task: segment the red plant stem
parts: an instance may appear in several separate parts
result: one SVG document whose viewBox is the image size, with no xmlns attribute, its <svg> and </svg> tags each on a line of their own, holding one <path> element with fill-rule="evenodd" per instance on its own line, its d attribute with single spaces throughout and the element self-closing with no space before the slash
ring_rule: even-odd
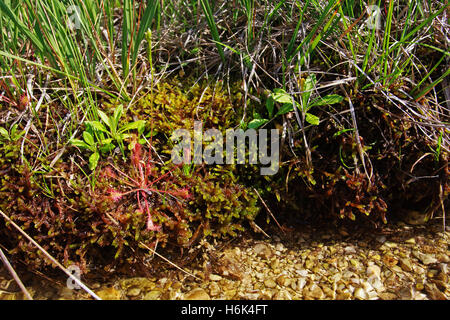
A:
<svg viewBox="0 0 450 320">
<path fill-rule="evenodd" d="M 120 170 L 114 166 L 115 165 L 110 164 L 112 167 L 122 175 L 129 179 L 130 180 L 135 184 L 133 185 L 141 185 L 136 181 Z M 134 186 L 130 184 L 126 181 L 122 181 L 125 183 L 131 186 Z"/>
</svg>

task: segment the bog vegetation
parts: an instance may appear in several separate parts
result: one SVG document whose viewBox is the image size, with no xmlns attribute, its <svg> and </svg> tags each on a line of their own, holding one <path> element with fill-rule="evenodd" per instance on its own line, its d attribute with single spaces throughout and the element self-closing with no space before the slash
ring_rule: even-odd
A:
<svg viewBox="0 0 450 320">
<path fill-rule="evenodd" d="M 202 238 L 232 237 L 244 229 L 265 229 L 265 219 L 254 221 L 258 214 L 271 223 L 288 218 L 300 222 L 341 219 L 368 221 L 376 228 L 412 211 L 418 211 L 427 219 L 445 219 L 449 188 L 448 169 L 450 92 L 449 85 L 449 3 L 435 0 L 347 1 L 238 0 L 234 1 L 188 0 L 100 0 L 90 1 L 66 0 L 0 0 L 0 210 L 63 265 L 78 264 L 87 272 L 91 263 L 109 268 L 118 264 L 151 264 L 152 250 L 172 250 L 180 256 Z M 176 129 L 192 129 L 194 121 L 202 120 L 204 129 L 253 128 L 278 128 L 281 138 L 280 169 L 275 176 L 260 176 L 258 165 L 175 165 L 170 162 L 171 134 Z M 2 216 L 0 220 L 0 242 L 7 255 L 35 269 L 52 263 Z"/>
</svg>

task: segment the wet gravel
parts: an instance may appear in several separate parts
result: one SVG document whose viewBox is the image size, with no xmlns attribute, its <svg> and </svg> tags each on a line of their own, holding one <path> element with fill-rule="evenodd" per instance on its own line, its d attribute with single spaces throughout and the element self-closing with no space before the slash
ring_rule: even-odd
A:
<svg viewBox="0 0 450 320">
<path fill-rule="evenodd" d="M 315 228 L 307 227 L 291 229 L 284 233 L 273 228 L 270 238 L 252 234 L 230 242 L 201 242 L 202 254 L 191 264 L 182 268 L 193 274 L 195 278 L 174 268 L 157 276 L 123 278 L 100 282 L 86 282 L 101 299 L 129 299 L 134 300 L 181 299 L 185 300 L 226 299 L 266 300 L 275 299 L 329 299 L 392 300 L 396 299 L 443 300 L 450 298 L 449 274 L 449 256 L 450 232 L 449 227 L 444 232 L 441 225 L 416 227 L 401 224 L 373 231 L 345 227 Z M 63 281 L 50 281 L 36 276 L 40 280 L 28 288 L 35 299 L 91 299 L 84 291 L 68 289 Z M 22 299 L 22 294 L 3 270 L 0 277 L 0 299 Z"/>
</svg>

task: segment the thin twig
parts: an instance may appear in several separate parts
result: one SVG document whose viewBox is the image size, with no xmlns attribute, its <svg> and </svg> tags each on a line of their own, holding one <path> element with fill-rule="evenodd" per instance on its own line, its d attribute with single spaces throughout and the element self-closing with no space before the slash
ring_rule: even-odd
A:
<svg viewBox="0 0 450 320">
<path fill-rule="evenodd" d="M 146 245 L 144 243 L 140 242 L 138 243 L 153 253 L 168 263 L 181 271 L 194 278 L 198 280 L 202 280 L 200 279 L 191 273 L 178 266 L 174 263 L 169 260 Z"/>
<path fill-rule="evenodd" d="M 1 248 L 0 249 L 0 257 L 3 262 L 5 266 L 8 270 L 11 275 L 14 279 L 22 291 L 25 297 L 29 300 L 33 300 L 33 299 L 20 279 L 14 269 L 9 262 L 7 258 L 4 254 Z"/>
<path fill-rule="evenodd" d="M 256 193 L 264 206 L 276 223 L 282 232 L 285 233 L 284 229 L 281 226 L 278 222 L 277 220 L 269 208 L 266 204 L 265 202 L 260 195 L 258 191 L 254 188 L 253 189 Z"/>
<path fill-rule="evenodd" d="M 0 210 L 0 214 L 12 225 L 25 237 L 34 245 L 53 263 L 59 268 L 68 276 L 74 281 L 83 289 L 95 299 L 98 300 L 103 300 L 98 296 L 84 284 L 76 277 L 73 275 L 62 265 L 54 258 L 43 248 L 32 238 L 25 232 L 7 216 L 4 212 Z"/>
</svg>

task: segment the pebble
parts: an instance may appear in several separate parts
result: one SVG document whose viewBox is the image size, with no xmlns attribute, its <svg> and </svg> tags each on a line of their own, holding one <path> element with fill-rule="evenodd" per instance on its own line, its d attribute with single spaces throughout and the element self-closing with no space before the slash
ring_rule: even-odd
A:
<svg viewBox="0 0 450 320">
<path fill-rule="evenodd" d="M 219 295 L 221 291 L 221 289 L 217 283 L 218 282 L 212 282 L 210 285 L 210 295 L 213 297 L 215 297 Z"/>
<path fill-rule="evenodd" d="M 127 296 L 131 297 L 135 297 L 139 295 L 141 293 L 141 289 L 138 287 L 132 287 L 128 289 L 126 295 L 127 293 Z"/>
<path fill-rule="evenodd" d="M 157 290 L 153 290 L 148 292 L 143 295 L 143 300 L 157 300 L 161 295 L 162 294 L 161 291 Z"/>
<path fill-rule="evenodd" d="M 299 278 L 297 281 L 297 288 L 298 290 L 302 290 L 306 284 L 306 279 L 304 278 Z"/>
<path fill-rule="evenodd" d="M 304 289 L 304 294 L 305 298 L 310 299 L 321 299 L 324 297 L 324 293 L 320 286 L 316 285 L 318 284 L 313 284 L 313 285 L 305 290 Z"/>
<path fill-rule="evenodd" d="M 312 267 L 314 266 L 314 261 L 310 259 L 307 259 L 305 262 L 305 268 L 309 270 L 313 268 Z"/>
<path fill-rule="evenodd" d="M 352 246 L 348 246 L 344 248 L 345 253 L 348 254 L 356 253 L 356 251 L 354 247 Z"/>
<path fill-rule="evenodd" d="M 275 281 L 271 279 L 268 279 L 264 281 L 264 285 L 268 288 L 275 288 L 277 285 Z"/>
<path fill-rule="evenodd" d="M 220 275 L 212 274 L 209 276 L 209 279 L 212 281 L 220 281 L 222 278 Z"/>
<path fill-rule="evenodd" d="M 446 296 L 437 288 L 435 284 L 428 283 L 426 284 L 425 285 L 425 291 L 430 299 L 435 300 L 447 300 Z"/>
<path fill-rule="evenodd" d="M 284 275 L 280 275 L 277 279 L 276 282 L 281 286 L 289 286 L 291 282 L 291 280 L 287 277 L 289 276 L 287 276 L 283 274 Z"/>
<path fill-rule="evenodd" d="M 339 293 L 336 297 L 337 300 L 347 300 L 351 298 L 351 294 L 348 292 L 343 292 Z"/>
<path fill-rule="evenodd" d="M 184 299 L 187 300 L 210 300 L 210 296 L 208 294 L 204 289 L 200 288 L 196 288 L 185 294 Z"/>
<path fill-rule="evenodd" d="M 403 271 L 410 272 L 413 270 L 412 265 L 409 259 L 403 258 L 401 259 L 399 259 L 399 265 Z"/>
<path fill-rule="evenodd" d="M 99 290 L 95 292 L 102 300 L 120 300 L 121 296 L 121 295 L 120 291 L 112 287 L 108 288 L 107 288 Z"/>
<path fill-rule="evenodd" d="M 286 250 L 286 249 L 283 244 L 279 242 L 279 244 L 278 242 L 275 246 L 275 250 L 282 252 Z"/>
<path fill-rule="evenodd" d="M 419 260 L 425 265 L 433 264 L 438 262 L 438 260 L 432 254 L 428 254 L 422 253 L 416 250 L 415 249 L 412 253 L 414 257 L 415 257 Z"/>
<path fill-rule="evenodd" d="M 271 249 L 267 244 L 261 243 L 259 243 L 254 246 L 253 250 L 257 257 L 263 258 L 265 259 L 269 259 L 274 255 L 272 250 Z"/>
<path fill-rule="evenodd" d="M 397 295 L 391 292 L 382 292 L 384 293 L 379 293 L 379 295 L 378 295 L 380 299 L 385 300 L 394 300 L 398 299 Z"/>
<path fill-rule="evenodd" d="M 381 270 L 379 266 L 375 265 L 372 265 L 367 268 L 366 273 L 369 278 L 375 277 L 376 278 L 380 278 L 381 272 Z"/>
<path fill-rule="evenodd" d="M 360 288 L 356 288 L 353 295 L 354 295 L 355 298 L 359 300 L 366 300 L 367 298 L 367 294 L 365 290 L 363 288 L 359 287 Z"/>
</svg>

